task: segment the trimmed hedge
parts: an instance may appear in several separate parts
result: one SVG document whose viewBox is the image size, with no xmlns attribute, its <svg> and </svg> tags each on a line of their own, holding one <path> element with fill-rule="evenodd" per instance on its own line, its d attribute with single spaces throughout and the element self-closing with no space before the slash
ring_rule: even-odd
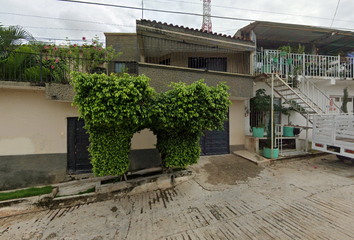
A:
<svg viewBox="0 0 354 240">
<path fill-rule="evenodd" d="M 229 87 L 222 83 L 216 87 L 209 87 L 201 80 L 189 85 L 182 83 L 172 83 L 172 90 L 158 94 L 149 85 L 150 79 L 144 76 L 134 77 L 124 73 L 120 78 L 116 74 L 111 76 L 73 72 L 73 82 L 76 93 L 73 104 L 78 106 L 80 115 L 85 121 L 85 127 L 90 135 L 90 146 L 89 150 L 94 174 L 99 176 L 110 175 L 121 175 L 127 172 L 129 165 L 129 153 L 132 138 L 135 133 L 147 128 L 151 129 L 157 137 L 156 147 L 160 152 L 165 167 L 183 167 L 197 163 L 200 153 L 199 136 L 206 130 L 222 129 L 223 122 L 227 119 L 228 108 L 231 103 L 227 91 Z"/>
</svg>

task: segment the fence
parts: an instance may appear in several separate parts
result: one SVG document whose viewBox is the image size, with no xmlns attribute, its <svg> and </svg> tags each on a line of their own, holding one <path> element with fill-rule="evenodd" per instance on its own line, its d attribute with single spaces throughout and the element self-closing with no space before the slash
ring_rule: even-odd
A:
<svg viewBox="0 0 354 240">
<path fill-rule="evenodd" d="M 353 68 L 354 58 L 350 57 L 331 56 L 321 55 L 299 54 L 283 52 L 279 50 L 263 50 L 255 54 L 254 65 L 254 71 L 255 75 L 263 73 L 276 73 L 282 75 L 292 75 L 297 72 L 299 75 L 303 75 L 307 77 L 349 78 L 353 78 Z"/>
<path fill-rule="evenodd" d="M 332 152 L 328 149 L 331 147 L 335 147 L 335 152 L 339 155 L 354 158 L 354 116 L 351 114 L 341 114 L 339 115 L 315 115 L 314 119 L 313 130 L 313 138 L 312 147 L 313 149 L 328 152 Z"/>
<path fill-rule="evenodd" d="M 250 74 L 250 53 L 245 53 L 237 50 L 221 48 L 217 46 L 209 46 L 182 41 L 178 41 L 147 36 L 143 36 L 141 45 L 140 43 L 139 53 L 142 58 L 142 62 L 163 65 L 167 65 L 180 67 L 201 69 L 234 73 Z"/>
<path fill-rule="evenodd" d="M 89 59 L 66 57 L 62 57 L 57 55 L 39 54 L 15 51 L 10 52 L 0 51 L 0 81 L 13 81 L 34 82 L 38 83 L 53 82 L 63 83 L 65 84 L 69 83 L 70 75 L 70 71 L 75 71 L 93 73 L 108 73 L 108 68 L 113 69 L 110 65 L 111 63 L 113 67 L 113 62 L 102 61 L 102 60 L 96 61 Z"/>
</svg>

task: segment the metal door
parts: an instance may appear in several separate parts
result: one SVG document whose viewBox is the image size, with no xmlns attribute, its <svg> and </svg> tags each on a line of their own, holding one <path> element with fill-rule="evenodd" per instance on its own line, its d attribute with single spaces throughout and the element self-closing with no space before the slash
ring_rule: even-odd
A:
<svg viewBox="0 0 354 240">
<path fill-rule="evenodd" d="M 89 145 L 89 136 L 86 132 L 86 129 L 84 129 L 85 123 L 83 119 L 78 120 L 77 116 L 72 118 L 68 118 L 67 121 L 68 126 L 67 131 L 67 148 L 68 152 L 67 165 L 67 170 L 68 174 L 73 174 L 88 173 L 92 172 L 92 166 L 90 162 L 88 149 Z"/>
<path fill-rule="evenodd" d="M 224 130 L 219 131 L 217 130 L 209 131 L 205 131 L 203 136 L 200 137 L 201 155 L 213 155 L 228 154 L 229 152 L 229 122 L 228 120 L 224 122 Z"/>
</svg>

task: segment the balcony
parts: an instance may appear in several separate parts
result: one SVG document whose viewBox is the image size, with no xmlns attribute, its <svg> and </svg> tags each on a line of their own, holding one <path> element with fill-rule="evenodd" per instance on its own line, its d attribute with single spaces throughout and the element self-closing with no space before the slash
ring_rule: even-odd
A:
<svg viewBox="0 0 354 240">
<path fill-rule="evenodd" d="M 142 36 L 139 45 L 139 63 L 145 63 L 159 65 L 171 66 L 183 68 L 190 68 L 208 71 L 213 71 L 240 74 L 245 74 L 250 75 L 252 71 L 250 67 L 250 51 L 242 51 L 238 49 L 230 47 L 228 48 L 223 48 L 217 45 L 206 45 L 202 40 L 200 44 L 185 42 L 187 41 L 174 40 L 148 36 Z"/>
<path fill-rule="evenodd" d="M 354 58 L 350 57 L 331 56 L 321 55 L 299 54 L 282 52 L 279 50 L 264 50 L 259 52 L 256 52 L 254 60 L 254 74 L 257 75 L 264 73 L 275 73 L 284 76 L 292 75 L 296 70 L 301 75 L 303 75 L 308 78 L 329 79 L 333 78 L 338 79 L 353 79 L 353 66 Z"/>
<path fill-rule="evenodd" d="M 77 71 L 87 73 L 107 73 L 108 66 L 113 66 L 114 63 L 102 60 L 98 60 L 78 58 L 56 55 L 51 55 L 44 53 L 22 52 L 18 50 L 10 52 L 0 51 L 0 81 L 32 82 L 40 85 L 46 83 L 55 83 L 68 84 L 70 81 L 70 71 Z"/>
</svg>

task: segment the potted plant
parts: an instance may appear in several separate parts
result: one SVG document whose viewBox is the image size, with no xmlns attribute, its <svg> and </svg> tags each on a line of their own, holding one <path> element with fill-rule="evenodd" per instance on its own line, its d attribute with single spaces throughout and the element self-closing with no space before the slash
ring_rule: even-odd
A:
<svg viewBox="0 0 354 240">
<path fill-rule="evenodd" d="M 269 120 L 267 128 L 267 136 L 266 145 L 267 146 L 263 147 L 263 156 L 267 158 L 272 158 L 272 154 L 271 143 L 272 139 L 271 134 L 271 130 L 273 127 L 273 145 L 274 147 L 275 141 L 275 125 L 273 120 L 273 125 L 272 127 L 271 121 L 272 122 L 271 120 Z M 273 160 L 274 159 L 278 158 L 279 149 L 273 147 Z M 270 114 L 270 111 L 269 112 Z"/>
<path fill-rule="evenodd" d="M 293 100 L 290 100 L 290 103 L 286 102 L 282 103 L 284 104 L 288 104 L 290 106 L 288 107 L 280 106 L 279 109 L 280 107 L 279 111 L 284 115 L 288 116 L 288 126 L 284 126 L 283 127 L 283 136 L 286 137 L 294 137 L 294 127 L 289 126 L 290 125 L 290 121 L 291 111 L 295 111 L 296 109 L 292 107 L 292 104 L 297 103 Z"/>
<path fill-rule="evenodd" d="M 251 100 L 252 109 L 254 114 L 256 114 L 256 119 L 255 117 L 256 122 L 254 127 L 252 128 L 253 136 L 256 137 L 263 137 L 264 130 L 266 119 L 266 114 L 270 109 L 271 99 L 270 95 L 267 95 L 265 89 L 258 89 L 255 96 Z"/>
</svg>

